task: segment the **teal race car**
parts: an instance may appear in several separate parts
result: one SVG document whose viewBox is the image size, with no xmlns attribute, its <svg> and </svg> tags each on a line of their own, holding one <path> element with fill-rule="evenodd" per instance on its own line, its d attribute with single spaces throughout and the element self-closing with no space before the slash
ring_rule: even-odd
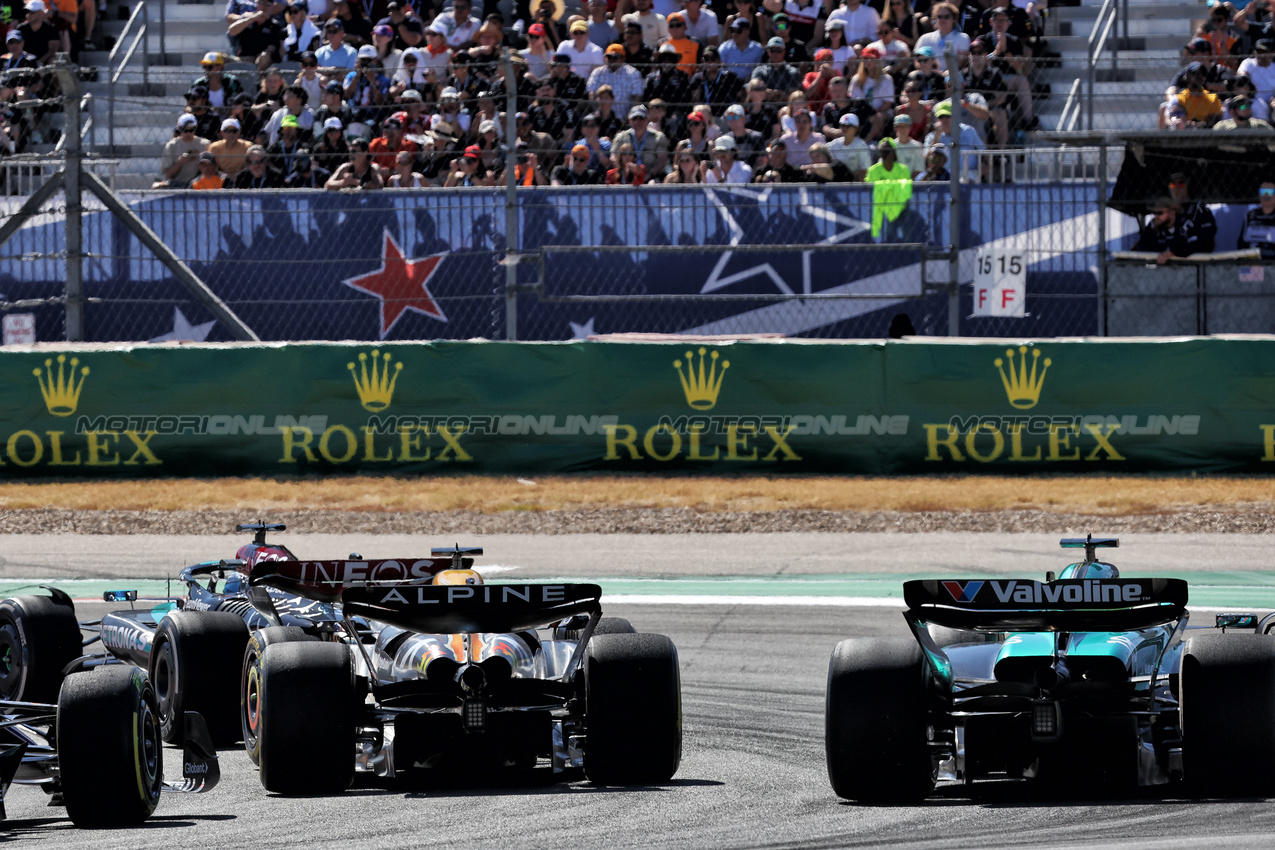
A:
<svg viewBox="0 0 1275 850">
<path fill-rule="evenodd" d="M 1064 549 L 1085 549 L 1084 559 L 1045 579 L 923 580 L 904 583 L 905 619 L 915 638 L 850 638 L 839 643 L 831 657 L 826 698 L 826 756 L 833 791 L 844 799 L 891 804 L 918 802 L 932 794 L 938 782 L 1031 781 L 1057 791 L 1126 790 L 1182 782 L 1187 793 L 1211 796 L 1264 795 L 1275 789 L 1275 614 L 1229 613 L 1213 615 L 1207 626 L 1188 625 L 1188 587 L 1182 579 L 1122 577 L 1116 567 L 1097 558 L 1097 550 L 1118 547 L 1117 538 L 1063 538 Z"/>
</svg>

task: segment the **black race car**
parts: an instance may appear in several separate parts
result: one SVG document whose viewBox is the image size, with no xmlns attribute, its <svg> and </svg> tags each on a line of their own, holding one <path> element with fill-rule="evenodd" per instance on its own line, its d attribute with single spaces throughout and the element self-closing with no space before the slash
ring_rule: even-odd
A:
<svg viewBox="0 0 1275 850">
<path fill-rule="evenodd" d="M 1275 615 L 1218 614 L 1209 628 L 1188 627 L 1187 583 L 1179 579 L 1122 577 L 1114 566 L 1097 559 L 1096 550 L 1118 546 L 1117 539 L 1064 538 L 1063 548 L 1085 549 L 1085 559 L 1039 581 L 1011 579 L 909 581 L 904 584 L 905 618 L 915 638 L 846 639 L 835 648 L 829 668 L 826 707 L 826 755 L 830 781 L 838 797 L 866 802 L 918 802 L 930 794 L 938 781 L 1029 780 L 1060 791 L 1127 789 L 1187 780 L 1198 794 L 1266 794 L 1275 788 Z"/>
</svg>

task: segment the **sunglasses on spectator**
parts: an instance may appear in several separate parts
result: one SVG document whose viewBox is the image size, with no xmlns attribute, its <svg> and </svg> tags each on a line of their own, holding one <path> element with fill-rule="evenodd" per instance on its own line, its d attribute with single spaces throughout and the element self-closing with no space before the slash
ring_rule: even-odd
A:
<svg viewBox="0 0 1275 850">
<path fill-rule="evenodd" d="M 1170 181 L 1169 185 L 1177 187 L 1184 187 L 1188 184 L 1184 181 Z"/>
<path fill-rule="evenodd" d="M 684 28 L 685 25 L 679 22 L 670 22 L 666 25 L 671 29 L 674 28 Z"/>
<path fill-rule="evenodd" d="M 236 134 L 240 132 L 238 129 L 228 128 L 220 131 L 227 134 Z"/>
<path fill-rule="evenodd" d="M 953 20 L 954 16 L 947 14 L 941 14 L 936 16 L 936 18 L 941 20 L 944 19 L 949 20 Z"/>
<path fill-rule="evenodd" d="M 778 47 L 774 47 L 772 48 L 768 48 L 768 52 L 773 53 L 784 53 L 786 48 Z"/>
<path fill-rule="evenodd" d="M 260 158 L 255 159 L 251 159 L 247 161 L 249 165 L 261 165 L 265 164 L 265 160 Z"/>
<path fill-rule="evenodd" d="M 1157 210 L 1153 212 L 1155 217 L 1162 217 L 1167 215 L 1172 211 L 1168 210 Z"/>
<path fill-rule="evenodd" d="M 527 36 L 529 40 L 539 40 L 543 37 L 535 34 Z"/>
<path fill-rule="evenodd" d="M 1275 196 L 1275 188 L 1259 188 L 1259 196 L 1270 197 Z"/>
</svg>

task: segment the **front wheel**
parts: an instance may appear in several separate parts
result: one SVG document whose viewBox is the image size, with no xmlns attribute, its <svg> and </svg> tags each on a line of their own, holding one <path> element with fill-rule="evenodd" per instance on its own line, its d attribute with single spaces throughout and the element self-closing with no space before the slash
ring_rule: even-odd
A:
<svg viewBox="0 0 1275 850">
<path fill-rule="evenodd" d="M 934 789 L 935 773 L 927 742 L 926 725 L 927 669 L 921 647 L 911 638 L 851 638 L 838 643 L 830 662 L 826 696 L 825 739 L 827 768 L 834 793 L 845 799 L 876 803 L 914 803 L 924 799 Z"/>
<path fill-rule="evenodd" d="M 108 665 L 92 671 L 73 674 L 65 679 L 57 702 L 56 741 L 62 796 L 70 818 L 77 827 L 122 827 L 140 824 L 155 811 L 162 785 L 163 749 L 159 731 L 157 699 L 144 670 L 128 665 Z"/>
<path fill-rule="evenodd" d="M 680 762 L 682 737 L 679 661 L 675 645 L 665 635 L 613 633 L 594 637 L 589 641 L 585 663 L 587 730 L 584 764 L 585 775 L 596 784 L 619 785 L 667 782 L 674 775 Z"/>
<path fill-rule="evenodd" d="M 0 700 L 51 703 L 56 701 L 62 681 L 62 670 L 82 654 L 81 632 L 70 600 L 63 594 L 59 596 L 19 596 L 0 601 Z"/>
</svg>

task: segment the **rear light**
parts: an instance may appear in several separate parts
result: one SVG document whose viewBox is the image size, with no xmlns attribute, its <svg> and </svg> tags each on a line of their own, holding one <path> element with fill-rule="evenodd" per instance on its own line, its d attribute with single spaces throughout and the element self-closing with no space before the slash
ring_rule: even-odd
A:
<svg viewBox="0 0 1275 850">
<path fill-rule="evenodd" d="M 480 699 L 467 699 L 462 704 L 461 714 L 463 727 L 467 733 L 482 733 L 485 729 L 487 708 Z"/>
<path fill-rule="evenodd" d="M 1050 701 L 1043 701 L 1032 704 L 1032 738 L 1039 740 L 1055 740 L 1060 736 L 1062 729 L 1062 720 L 1060 707 L 1058 703 Z"/>
</svg>

